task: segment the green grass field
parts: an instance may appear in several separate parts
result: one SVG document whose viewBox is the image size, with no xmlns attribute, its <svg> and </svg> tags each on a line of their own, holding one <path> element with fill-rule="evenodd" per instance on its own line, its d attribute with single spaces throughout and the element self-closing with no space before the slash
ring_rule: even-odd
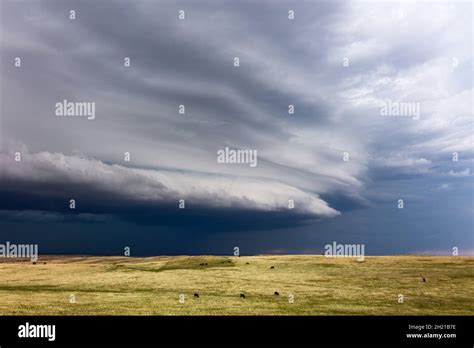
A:
<svg viewBox="0 0 474 348">
<path fill-rule="evenodd" d="M 322 256 L 288 256 L 221 257 L 217 256 L 128 258 L 124 257 L 42 257 L 35 266 L 28 260 L 0 259 L 0 315 L 6 315 L 474 315 L 474 257 L 391 256 L 383 257 L 366 257 L 364 263 L 352 258 L 326 258 Z M 403 295 L 403 303 L 399 303 L 399 294 Z M 184 295 L 184 303 L 180 303 L 180 295 Z M 76 303 L 70 303 L 74 295 Z M 198 292 L 199 298 L 192 296 Z M 246 298 L 239 297 L 242 292 Z"/>
</svg>

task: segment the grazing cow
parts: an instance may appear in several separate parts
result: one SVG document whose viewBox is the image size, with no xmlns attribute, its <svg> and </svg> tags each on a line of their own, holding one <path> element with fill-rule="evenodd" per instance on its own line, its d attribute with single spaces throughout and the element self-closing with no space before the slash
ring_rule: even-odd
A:
<svg viewBox="0 0 474 348">
<path fill-rule="evenodd" d="M 33 262 L 33 265 L 36 265 L 36 262 Z"/>
<path fill-rule="evenodd" d="M 240 296 L 240 298 L 244 298 L 245 300 L 245 297 L 246 299 L 245 294 L 241 293 Z"/>
<path fill-rule="evenodd" d="M 205 263 L 200 263 L 200 266 L 203 266 L 204 264 Z"/>
<path fill-rule="evenodd" d="M 275 297 L 276 296 L 279 296 L 279 293 L 278 292 L 274 292 Z"/>
<path fill-rule="evenodd" d="M 247 266 L 249 263 L 250 262 L 246 262 Z"/>
<path fill-rule="evenodd" d="M 271 266 L 270 269 L 274 269 L 274 266 Z"/>
<path fill-rule="evenodd" d="M 426 282 L 426 280 L 423 276 L 422 280 L 423 278 L 423 282 Z"/>
<path fill-rule="evenodd" d="M 208 266 L 206 265 L 208 265 L 207 261 L 204 265 Z"/>
<path fill-rule="evenodd" d="M 199 294 L 198 293 L 194 293 L 194 297 L 199 298 Z"/>
<path fill-rule="evenodd" d="M 44 262 L 42 263 L 45 265 L 48 263 Z"/>
</svg>

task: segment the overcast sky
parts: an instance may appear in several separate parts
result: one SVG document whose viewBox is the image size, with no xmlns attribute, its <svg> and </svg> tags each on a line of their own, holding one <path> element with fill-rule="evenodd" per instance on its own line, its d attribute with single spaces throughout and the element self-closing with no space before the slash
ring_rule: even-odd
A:
<svg viewBox="0 0 474 348">
<path fill-rule="evenodd" d="M 243 254 L 266 253 L 321 253 L 326 243 L 364 243 L 366 254 L 391 254 L 408 253 L 451 254 L 454 246 L 463 254 L 474 254 L 473 123 L 472 2 L 414 1 L 381 2 L 367 1 L 87 1 L 19 1 L 1 0 L 0 241 L 39 243 L 39 253 L 89 253 L 122 254 L 124 246 L 132 246 L 132 254 L 232 254 L 236 245 Z M 95 119 L 56 116 L 55 104 L 63 101 L 95 103 Z M 257 150 L 258 165 L 217 163 L 217 151 L 224 148 Z M 389 104 L 417 106 L 419 113 L 384 115 L 381 109 Z M 76 199 L 76 209 L 69 209 L 69 199 Z M 185 199 L 185 209 L 179 209 L 178 200 Z M 185 105 L 185 114 L 178 113 L 179 105 Z M 130 57 L 130 67 L 124 66 L 124 58 Z M 288 114 L 288 105 L 294 105 L 294 114 Z M 21 161 L 15 161 L 15 152 L 21 152 Z M 124 160 L 124 152 L 130 152 L 130 162 Z M 240 66 L 234 67 L 234 58 L 238 56 Z M 15 66 L 15 58 L 21 58 L 21 66 Z M 289 209 L 289 200 L 294 200 L 294 209 Z M 182 9 L 186 18 L 178 18 Z"/>
</svg>

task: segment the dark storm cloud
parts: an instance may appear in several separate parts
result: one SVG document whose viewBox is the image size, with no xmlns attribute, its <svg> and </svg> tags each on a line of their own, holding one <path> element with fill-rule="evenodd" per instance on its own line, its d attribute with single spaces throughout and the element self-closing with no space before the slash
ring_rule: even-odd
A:
<svg viewBox="0 0 474 348">
<path fill-rule="evenodd" d="M 320 250 L 320 242 L 340 236 L 374 242 L 380 250 L 397 250 L 377 239 L 383 217 L 394 222 L 391 208 L 400 196 L 417 205 L 416 215 L 427 210 L 428 191 L 454 202 L 453 192 L 472 191 L 472 101 L 472 54 L 467 43 L 472 43 L 468 3 L 445 4 L 434 2 L 257 1 L 54 1 L 2 1 L 1 71 L 2 79 L 0 182 L 0 218 L 21 232 L 20 220 L 73 226 L 85 222 L 96 232 L 103 232 L 106 225 L 127 239 L 121 224 L 160 229 L 159 238 L 171 238 L 166 231 L 177 231 L 205 250 L 206 233 L 245 234 L 248 250 Z M 63 100 L 96 102 L 97 116 L 94 121 L 54 117 L 54 104 Z M 217 164 L 216 151 L 226 146 L 258 150 L 258 167 Z M 388 100 L 421 103 L 421 118 L 381 117 L 380 106 Z M 398 250 L 421 249 L 422 235 L 418 241 L 406 241 L 397 246 Z M 159 250 L 186 250 L 176 237 L 169 247 Z M 301 237 L 285 248 L 284 237 L 294 233 Z M 67 203 L 70 198 L 77 198 L 78 210 L 72 214 Z M 413 221 L 407 227 L 407 238 L 419 229 Z M 24 154 L 21 164 L 11 160 L 17 150 Z M 177 210 L 177 201 L 186 198 L 186 210 Z M 20 55 L 22 68 L 12 67 L 12 60 Z M 123 152 L 131 152 L 131 162 L 123 162 Z M 124 56 L 131 58 L 131 68 L 123 67 Z M 177 11 L 186 10 L 186 19 L 180 22 Z M 288 199 L 295 199 L 295 210 L 288 210 Z M 385 226 L 387 235 L 398 232 L 395 227 Z M 181 103 L 186 106 L 186 115 L 177 114 Z M 288 9 L 295 10 L 295 20 L 288 20 Z M 68 19 L 69 10 L 76 10 L 76 20 Z M 240 58 L 240 68 L 232 67 L 235 56 Z M 289 104 L 295 105 L 295 115 L 288 115 Z M 200 231 L 199 240 L 185 231 Z M 371 216 L 383 216 L 371 227 Z M 473 208 L 456 221 L 466 221 Z M 453 152 L 459 153 L 459 161 L 452 162 Z M 438 244 L 429 246 L 434 250 L 444 241 L 440 236 Z M 355 221 L 367 224 L 353 229 Z M 346 57 L 350 63 L 346 68 L 341 64 Z M 348 153 L 351 160 L 343 161 L 343 153 Z M 96 215 L 97 231 L 91 227 Z M 448 203 L 443 215 L 450 216 Z M 267 237 L 270 230 L 278 241 Z M 259 231 L 250 239 L 248 231 Z M 221 250 L 215 242 L 210 250 Z M 306 248 L 305 240 L 315 246 Z"/>
<path fill-rule="evenodd" d="M 81 213 L 105 215 L 112 214 L 141 223 L 161 225 L 190 226 L 201 226 L 206 222 L 213 221 L 215 230 L 225 226 L 229 230 L 252 226 L 256 229 L 297 225 L 304 221 L 321 217 L 331 217 L 340 213 L 330 207 L 315 194 L 310 194 L 287 185 L 273 181 L 221 176 L 189 172 L 163 171 L 148 169 L 137 169 L 108 164 L 81 157 L 47 153 L 33 154 L 24 153 L 22 162 L 16 162 L 6 156 L 0 156 L 0 162 L 4 168 L 0 188 L 0 209 L 27 210 L 41 209 L 52 212 L 72 213 L 69 203 L 72 198 L 75 202 L 75 211 Z M 287 206 L 289 198 L 297 202 L 295 208 L 290 211 Z M 180 199 L 184 200 L 186 209 L 177 209 Z M 247 191 L 244 196 L 240 196 L 243 189 Z"/>
</svg>

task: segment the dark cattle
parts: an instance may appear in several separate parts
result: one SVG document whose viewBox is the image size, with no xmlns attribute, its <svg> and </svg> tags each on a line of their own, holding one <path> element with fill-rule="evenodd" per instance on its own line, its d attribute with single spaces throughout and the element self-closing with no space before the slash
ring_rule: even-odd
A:
<svg viewBox="0 0 474 348">
<path fill-rule="evenodd" d="M 240 298 L 245 298 L 245 294 L 241 293 L 240 296 Z"/>
<path fill-rule="evenodd" d="M 246 262 L 247 266 L 249 263 L 250 262 Z"/>
<path fill-rule="evenodd" d="M 36 262 L 33 262 L 33 265 L 36 265 Z"/>
<path fill-rule="evenodd" d="M 204 264 L 205 263 L 200 263 L 200 266 L 203 266 Z"/>
<path fill-rule="evenodd" d="M 279 293 L 278 292 L 274 292 L 275 297 L 276 296 L 279 296 Z"/>
<path fill-rule="evenodd" d="M 208 266 L 206 265 L 208 265 L 207 261 L 204 265 Z"/>
<path fill-rule="evenodd" d="M 199 294 L 198 293 L 194 293 L 194 297 L 199 298 Z"/>
<path fill-rule="evenodd" d="M 274 266 L 271 266 L 270 269 L 274 269 Z"/>
<path fill-rule="evenodd" d="M 422 280 L 423 278 L 423 282 L 426 282 L 426 280 L 423 276 Z"/>
<path fill-rule="evenodd" d="M 46 265 L 46 262 L 43 262 L 44 265 Z"/>
</svg>

